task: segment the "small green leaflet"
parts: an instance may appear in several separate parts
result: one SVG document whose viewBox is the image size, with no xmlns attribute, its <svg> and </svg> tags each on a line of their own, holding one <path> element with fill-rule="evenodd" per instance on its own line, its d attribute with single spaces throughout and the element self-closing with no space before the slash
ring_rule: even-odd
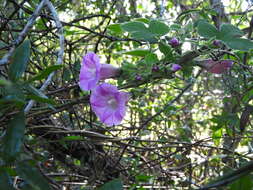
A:
<svg viewBox="0 0 253 190">
<path fill-rule="evenodd" d="M 28 83 L 38 80 L 40 80 L 45 79 L 48 75 L 57 70 L 63 67 L 63 65 L 52 65 L 54 66 L 50 66 L 45 69 L 40 73 L 29 80 Z"/>
<path fill-rule="evenodd" d="M 4 137 L 3 146 L 3 156 L 5 161 L 8 162 L 15 160 L 17 157 L 17 155 L 20 151 L 22 144 L 25 128 L 25 119 L 24 112 L 19 112 L 21 113 L 16 114 L 10 122 L 5 135 Z"/>
<path fill-rule="evenodd" d="M 12 61 L 10 65 L 8 74 L 10 79 L 15 82 L 16 81 L 20 78 L 25 71 L 30 57 L 30 42 L 29 40 L 25 40 L 20 46 L 16 48 Z"/>
<path fill-rule="evenodd" d="M 98 190 L 123 190 L 123 185 L 120 179 L 115 179 L 113 180 L 108 182 L 104 184 L 104 185 L 97 189 Z"/>
<path fill-rule="evenodd" d="M 144 57 L 151 52 L 150 51 L 149 49 L 133 49 L 135 50 L 125 51 L 120 53 L 133 56 L 137 56 Z"/>
</svg>

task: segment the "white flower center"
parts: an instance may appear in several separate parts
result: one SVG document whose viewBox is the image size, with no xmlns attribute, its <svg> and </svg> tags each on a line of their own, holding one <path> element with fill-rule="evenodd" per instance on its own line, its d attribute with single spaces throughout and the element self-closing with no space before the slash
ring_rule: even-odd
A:
<svg viewBox="0 0 253 190">
<path fill-rule="evenodd" d="M 93 76 L 96 72 L 96 68 L 89 68 L 89 70 L 88 68 L 89 72 L 93 74 Z"/>
<path fill-rule="evenodd" d="M 118 104 L 115 98 L 114 97 L 110 97 L 112 98 L 109 98 L 107 102 L 109 106 L 113 109 L 116 109 Z"/>
</svg>

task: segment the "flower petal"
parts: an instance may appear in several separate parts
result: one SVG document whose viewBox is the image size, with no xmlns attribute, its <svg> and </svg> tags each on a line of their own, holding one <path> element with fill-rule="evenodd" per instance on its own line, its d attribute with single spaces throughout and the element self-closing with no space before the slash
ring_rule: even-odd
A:
<svg viewBox="0 0 253 190">
<path fill-rule="evenodd" d="M 95 53 L 91 52 L 88 52 L 83 58 L 80 72 L 79 77 L 80 82 L 79 83 L 81 89 L 84 90 L 90 90 L 95 88 L 98 81 L 99 81 L 100 77 L 100 71 L 101 65 L 98 57 Z"/>
<path fill-rule="evenodd" d="M 116 125 L 120 124 L 123 118 L 121 115 L 116 112 L 109 109 L 105 111 L 103 115 L 102 122 L 109 126 Z"/>
<path fill-rule="evenodd" d="M 99 57 L 93 52 L 89 52 L 83 57 L 82 64 L 82 65 L 86 65 L 87 67 L 92 68 L 96 67 L 100 69 L 101 66 Z"/>
<path fill-rule="evenodd" d="M 97 80 L 81 80 L 79 83 L 80 88 L 85 91 L 87 91 L 95 87 L 97 82 Z"/>
<path fill-rule="evenodd" d="M 99 93 L 103 96 L 109 96 L 113 95 L 113 94 L 118 92 L 117 87 L 113 85 L 106 83 L 102 83 L 99 87 Z"/>
<path fill-rule="evenodd" d="M 94 95 L 93 96 L 93 92 L 92 95 L 90 97 L 90 102 L 92 106 L 101 107 L 106 107 L 107 105 L 107 101 L 106 97 L 101 97 Z"/>
</svg>

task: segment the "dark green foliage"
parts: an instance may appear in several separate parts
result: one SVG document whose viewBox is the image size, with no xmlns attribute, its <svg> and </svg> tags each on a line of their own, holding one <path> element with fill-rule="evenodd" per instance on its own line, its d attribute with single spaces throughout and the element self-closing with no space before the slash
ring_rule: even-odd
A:
<svg viewBox="0 0 253 190">
<path fill-rule="evenodd" d="M 0 189 L 5 190 L 15 190 L 15 188 L 13 187 L 11 178 L 6 171 L 2 168 L 0 168 Z"/>
<path fill-rule="evenodd" d="M 15 82 L 16 81 L 20 78 L 25 71 L 30 57 L 30 42 L 29 40 L 26 40 L 15 50 L 14 55 L 12 61 L 10 65 L 9 72 L 9 78 L 13 81 Z"/>
<path fill-rule="evenodd" d="M 18 153 L 20 152 L 23 142 L 25 127 L 25 117 L 23 112 L 19 112 L 21 113 L 16 114 L 10 122 L 7 128 L 6 133 L 3 140 L 3 149 L 2 156 L 4 159 L 6 163 L 11 162 L 18 158 Z"/>
<path fill-rule="evenodd" d="M 19 162 L 17 166 L 17 173 L 25 180 L 29 183 L 34 190 L 49 190 L 51 189 L 47 182 L 38 170 L 31 164 L 27 161 L 21 161 L 23 162 Z"/>
<path fill-rule="evenodd" d="M 115 179 L 113 180 L 109 182 L 108 182 L 101 187 L 97 189 L 99 190 L 123 190 L 123 185 L 120 179 Z"/>
</svg>

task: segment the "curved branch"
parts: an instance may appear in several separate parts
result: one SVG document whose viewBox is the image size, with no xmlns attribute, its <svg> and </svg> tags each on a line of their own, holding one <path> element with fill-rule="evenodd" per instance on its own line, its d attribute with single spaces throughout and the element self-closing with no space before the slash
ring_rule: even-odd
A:
<svg viewBox="0 0 253 190">
<path fill-rule="evenodd" d="M 46 0 L 46 4 L 48 8 L 52 14 L 56 24 L 56 26 L 58 29 L 59 37 L 60 49 L 58 53 L 58 56 L 56 65 L 61 65 L 63 61 L 64 47 L 64 36 L 63 27 L 56 11 L 56 10 L 52 4 L 49 0 Z M 52 72 L 48 77 L 44 83 L 39 90 L 44 91 L 51 82 L 53 77 L 55 73 L 56 72 Z M 31 99 L 26 107 L 25 106 L 24 112 L 27 113 L 28 113 L 34 104 L 34 101 L 32 100 Z"/>
</svg>

